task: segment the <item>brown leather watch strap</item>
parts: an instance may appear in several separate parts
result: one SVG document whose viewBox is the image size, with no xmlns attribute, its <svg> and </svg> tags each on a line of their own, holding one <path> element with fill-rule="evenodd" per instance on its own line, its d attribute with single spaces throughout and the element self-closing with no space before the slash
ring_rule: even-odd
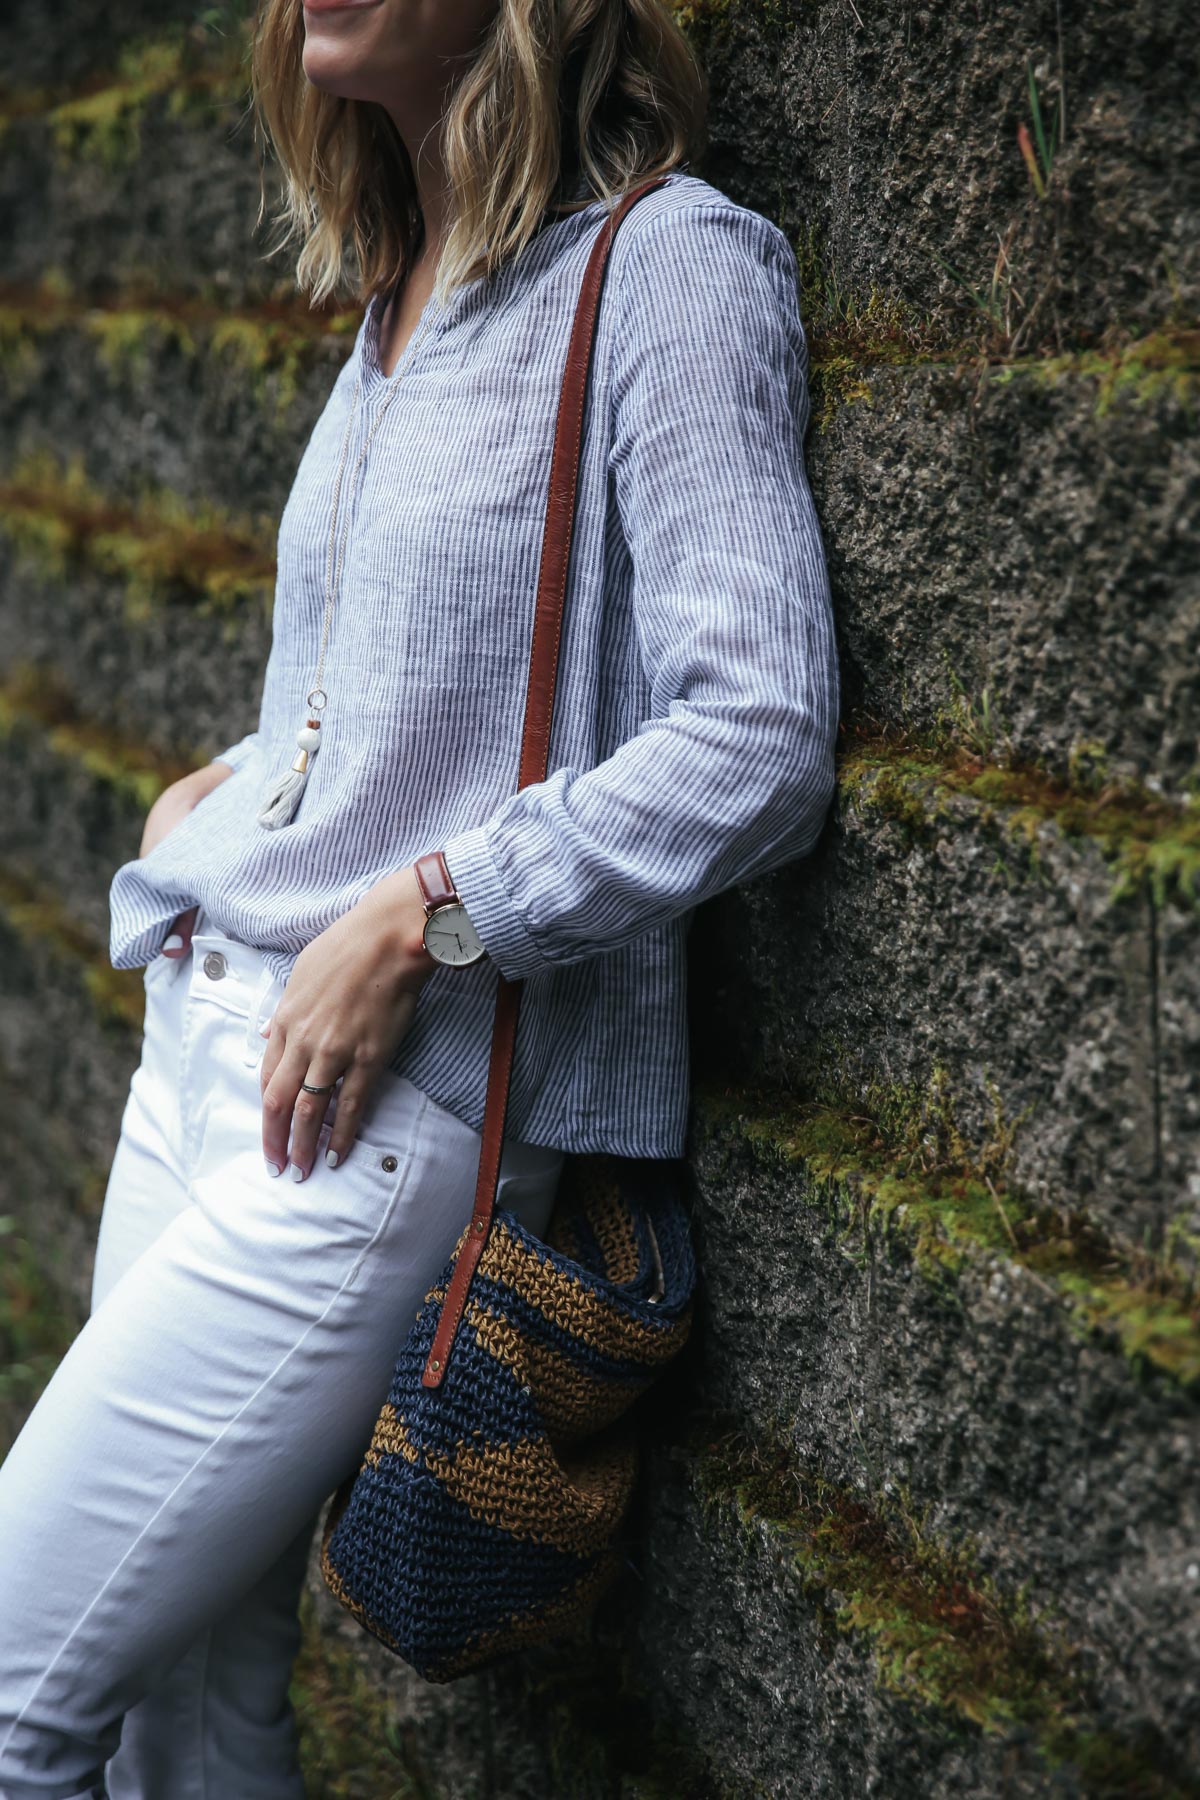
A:
<svg viewBox="0 0 1200 1800">
<path fill-rule="evenodd" d="M 436 908 L 458 900 L 458 895 L 442 850 L 436 850 L 417 858 L 413 866 L 419 888 L 428 914 Z"/>
<path fill-rule="evenodd" d="M 597 314 L 608 255 L 617 227 L 639 198 L 665 184 L 661 175 L 627 192 L 597 234 L 584 272 L 567 353 L 557 413 L 536 597 L 517 789 L 545 779 L 572 537 L 585 402 Z M 457 1256 L 422 1379 L 423 1386 L 436 1389 L 443 1379 L 472 1278 L 484 1249 L 494 1212 L 522 983 L 500 977 L 496 999 L 477 1185 L 469 1232 Z M 421 868 L 422 857 L 416 866 L 424 893 Z"/>
</svg>

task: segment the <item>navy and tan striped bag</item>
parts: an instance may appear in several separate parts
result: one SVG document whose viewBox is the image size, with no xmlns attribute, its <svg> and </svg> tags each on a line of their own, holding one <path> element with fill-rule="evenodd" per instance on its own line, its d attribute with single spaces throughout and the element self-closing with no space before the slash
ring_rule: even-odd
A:
<svg viewBox="0 0 1200 1800">
<path fill-rule="evenodd" d="M 531 1235 L 512 1212 L 495 1205 L 521 983 L 498 979 L 478 1182 L 471 1219 L 403 1345 L 362 1466 L 332 1497 L 322 1541 L 321 1564 L 327 1586 L 361 1624 L 429 1680 L 446 1681 L 563 1630 L 587 1612 L 621 1565 L 619 1541 L 638 1473 L 632 1405 L 686 1341 L 692 1316 L 695 1268 L 680 1160 L 567 1155 L 544 1240 Z M 518 787 L 545 779 L 574 511 L 585 393 L 604 269 L 616 227 L 640 196 L 663 184 L 659 177 L 627 192 L 597 235 L 584 273 L 560 392 L 533 624 Z"/>
<path fill-rule="evenodd" d="M 618 1533 L 634 1490 L 638 1456 L 629 1407 L 687 1338 L 692 1284 L 692 1254 L 678 1176 L 660 1164 L 568 1157 L 545 1241 L 533 1237 L 507 1209 L 496 1210 L 444 1380 L 433 1390 L 421 1384 L 455 1263 L 430 1293 L 400 1356 L 362 1468 L 331 1504 L 321 1556 L 325 1581 L 358 1621 L 429 1680 L 445 1681 L 564 1629 L 585 1614 L 621 1566 Z"/>
</svg>

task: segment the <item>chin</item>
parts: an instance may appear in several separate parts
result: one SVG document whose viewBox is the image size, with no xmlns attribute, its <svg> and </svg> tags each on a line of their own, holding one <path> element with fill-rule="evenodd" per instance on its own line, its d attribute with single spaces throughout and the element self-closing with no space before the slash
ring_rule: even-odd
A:
<svg viewBox="0 0 1200 1800">
<path fill-rule="evenodd" d="M 313 86 L 344 99 L 370 100 L 378 97 L 380 55 L 378 45 L 371 40 L 379 35 L 361 27 L 374 16 L 374 8 L 348 8 L 329 14 L 316 14 L 307 25 L 302 55 L 302 65 L 305 76 Z"/>
<path fill-rule="evenodd" d="M 349 100 L 366 100 L 374 97 L 368 90 L 370 86 L 358 58 L 352 54 L 345 45 L 314 44 L 307 40 L 302 59 L 302 65 L 305 76 L 311 85 L 332 95 Z"/>
</svg>

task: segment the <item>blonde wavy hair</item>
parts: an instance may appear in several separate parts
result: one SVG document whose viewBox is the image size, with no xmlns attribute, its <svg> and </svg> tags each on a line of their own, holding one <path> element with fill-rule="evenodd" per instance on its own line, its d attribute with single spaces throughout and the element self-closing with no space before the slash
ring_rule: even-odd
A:
<svg viewBox="0 0 1200 1800">
<path fill-rule="evenodd" d="M 456 85 L 442 123 L 441 148 L 454 210 L 436 275 L 439 304 L 460 284 L 493 272 L 522 250 L 551 212 L 569 213 L 602 198 L 610 206 L 629 187 L 686 163 L 703 147 L 708 91 L 704 70 L 664 0 L 501 0 L 478 54 Z M 299 244 L 295 277 L 315 307 L 349 286 L 361 304 L 403 278 L 419 251 L 424 231 L 410 155 L 387 110 L 377 103 L 338 98 L 310 84 L 303 69 L 303 0 L 262 0 L 254 22 L 251 51 L 251 102 L 259 147 L 273 150 L 283 174 L 282 207 L 271 216 L 283 229 L 271 253 Z M 264 161 L 259 223 L 267 211 L 267 170 Z"/>
</svg>

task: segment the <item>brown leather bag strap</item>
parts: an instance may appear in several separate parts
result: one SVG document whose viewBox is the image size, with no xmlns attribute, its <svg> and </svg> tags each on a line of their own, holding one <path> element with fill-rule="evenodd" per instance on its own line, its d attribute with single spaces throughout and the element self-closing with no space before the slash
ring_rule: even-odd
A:
<svg viewBox="0 0 1200 1800">
<path fill-rule="evenodd" d="M 644 195 L 663 185 L 666 177 L 656 177 L 627 192 L 598 233 L 584 272 L 567 354 L 557 414 L 535 608 L 517 789 L 545 779 L 573 528 L 585 399 L 597 315 L 607 258 L 616 230 L 631 207 Z M 522 983 L 500 977 L 496 1001 L 477 1184 L 469 1233 L 457 1257 L 422 1378 L 423 1386 L 436 1389 L 444 1375 L 473 1274 L 484 1249 L 494 1212 Z"/>
</svg>

